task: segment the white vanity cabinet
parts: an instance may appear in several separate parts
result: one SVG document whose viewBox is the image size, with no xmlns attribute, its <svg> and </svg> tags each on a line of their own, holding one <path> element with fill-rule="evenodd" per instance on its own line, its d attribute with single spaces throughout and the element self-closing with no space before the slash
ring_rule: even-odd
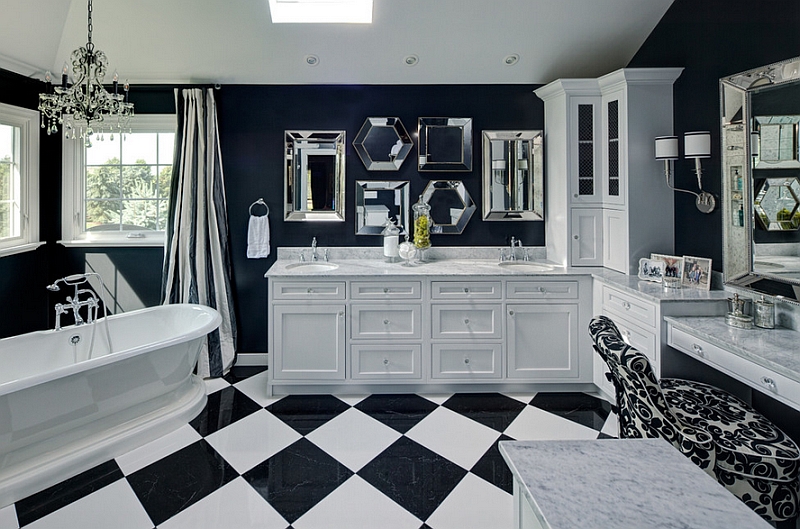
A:
<svg viewBox="0 0 800 529">
<path fill-rule="evenodd" d="M 431 277 L 316 277 L 310 282 L 300 282 L 292 277 L 270 277 L 269 338 L 270 358 L 269 391 L 313 391 L 315 386 L 321 391 L 374 391 L 391 384 L 389 391 L 422 391 L 425 386 L 472 385 L 479 389 L 498 384 L 510 387 L 531 383 L 572 385 L 578 391 L 589 389 L 593 381 L 591 351 L 585 330 L 591 316 L 591 276 L 529 276 L 517 274 L 504 277 L 498 275 Z"/>
</svg>

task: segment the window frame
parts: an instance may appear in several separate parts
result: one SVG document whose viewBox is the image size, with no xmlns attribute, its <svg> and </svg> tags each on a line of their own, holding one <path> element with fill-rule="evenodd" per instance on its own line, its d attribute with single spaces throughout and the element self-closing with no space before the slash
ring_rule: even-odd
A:
<svg viewBox="0 0 800 529">
<path fill-rule="evenodd" d="M 164 246 L 165 231 L 124 231 L 90 232 L 84 231 L 85 180 L 86 176 L 85 151 L 83 141 L 79 139 L 67 139 L 62 136 L 62 239 L 59 243 L 66 246 L 96 246 L 115 247 Z M 132 116 L 126 128 L 132 133 L 156 133 L 177 132 L 177 116 L 173 114 L 143 114 Z"/>
<path fill-rule="evenodd" d="M 0 102 L 0 124 L 20 128 L 19 147 L 20 201 L 20 236 L 0 240 L 0 257 L 6 256 L 33 250 L 44 244 L 40 239 L 39 226 L 40 222 L 39 213 L 39 161 L 40 145 L 39 124 L 40 116 L 39 111 L 7 104 Z"/>
</svg>

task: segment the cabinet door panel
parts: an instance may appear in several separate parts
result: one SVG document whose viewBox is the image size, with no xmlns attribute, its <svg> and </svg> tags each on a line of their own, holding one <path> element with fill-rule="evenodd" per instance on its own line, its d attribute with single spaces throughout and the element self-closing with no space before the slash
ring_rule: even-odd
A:
<svg viewBox="0 0 800 529">
<path fill-rule="evenodd" d="M 575 378 L 579 376 L 578 352 L 578 316 L 579 312 L 577 304 L 525 305 L 508 304 L 508 378 L 554 379 L 567 378 Z"/>
<path fill-rule="evenodd" d="M 417 339 L 421 338 L 421 305 L 362 305 L 352 305 L 352 339 L 383 339 L 388 338 Z"/>
<path fill-rule="evenodd" d="M 471 304 L 451 305 L 436 305 L 432 306 L 432 330 L 434 339 L 467 339 L 502 338 L 502 308 L 500 304 L 475 305 Z"/>
<path fill-rule="evenodd" d="M 431 374 L 432 378 L 454 379 L 487 378 L 501 378 L 502 374 L 501 364 L 502 354 L 502 344 L 485 344 L 465 343 L 463 344 L 432 344 L 432 369 Z"/>
<path fill-rule="evenodd" d="M 609 268 L 625 273 L 629 273 L 628 236 L 627 212 L 620 210 L 605 209 L 603 217 L 603 229 L 604 227 L 603 240 L 604 251 L 603 253 L 604 265 Z"/>
<path fill-rule="evenodd" d="M 274 329 L 274 344 L 271 367 L 275 379 L 310 379 L 343 380 L 345 376 L 345 305 L 277 305 L 273 306 Z"/>
<path fill-rule="evenodd" d="M 570 243 L 572 247 L 571 262 L 572 266 L 603 266 L 603 209 L 573 209 L 571 216 L 572 220 L 571 227 Z"/>
<path fill-rule="evenodd" d="M 421 355 L 421 346 L 417 344 L 405 345 L 382 345 L 353 345 L 351 356 L 351 378 L 356 379 L 421 379 L 420 363 Z"/>
</svg>

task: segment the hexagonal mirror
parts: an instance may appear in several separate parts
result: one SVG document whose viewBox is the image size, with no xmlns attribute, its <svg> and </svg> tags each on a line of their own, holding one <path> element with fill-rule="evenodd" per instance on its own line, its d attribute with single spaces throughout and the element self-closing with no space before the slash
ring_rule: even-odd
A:
<svg viewBox="0 0 800 529">
<path fill-rule="evenodd" d="M 476 209 L 476 206 L 462 181 L 440 180 L 432 180 L 427 185 L 422 196 L 423 201 L 431 207 L 430 213 L 432 222 L 431 233 L 436 234 L 461 234 Z"/>
<path fill-rule="evenodd" d="M 800 229 L 800 212 L 798 208 L 800 204 L 800 181 L 795 177 L 789 178 L 765 178 L 754 200 L 754 213 L 760 224 L 766 231 L 794 231 Z"/>
<path fill-rule="evenodd" d="M 353 146 L 367 169 L 371 171 L 395 171 L 399 169 L 409 154 L 413 146 L 413 142 L 399 118 L 393 117 L 369 117 L 365 122 L 353 142 Z"/>
</svg>

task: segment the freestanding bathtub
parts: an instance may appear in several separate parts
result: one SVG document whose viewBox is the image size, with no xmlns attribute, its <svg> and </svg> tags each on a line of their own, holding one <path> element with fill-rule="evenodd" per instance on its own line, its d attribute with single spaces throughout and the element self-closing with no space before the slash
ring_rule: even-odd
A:
<svg viewBox="0 0 800 529">
<path fill-rule="evenodd" d="M 60 330 L 39 331 L 0 340 L 0 507 L 5 506 L 176 429 L 195 417 L 206 403 L 204 382 L 193 371 L 205 335 L 218 327 L 222 317 L 213 309 L 201 305 L 177 304 L 147 308 L 108 317 L 108 327 L 113 350 L 109 353 L 103 319 L 91 325 L 65 327 Z M 91 359 L 88 354 L 93 331 L 94 336 Z"/>
</svg>

